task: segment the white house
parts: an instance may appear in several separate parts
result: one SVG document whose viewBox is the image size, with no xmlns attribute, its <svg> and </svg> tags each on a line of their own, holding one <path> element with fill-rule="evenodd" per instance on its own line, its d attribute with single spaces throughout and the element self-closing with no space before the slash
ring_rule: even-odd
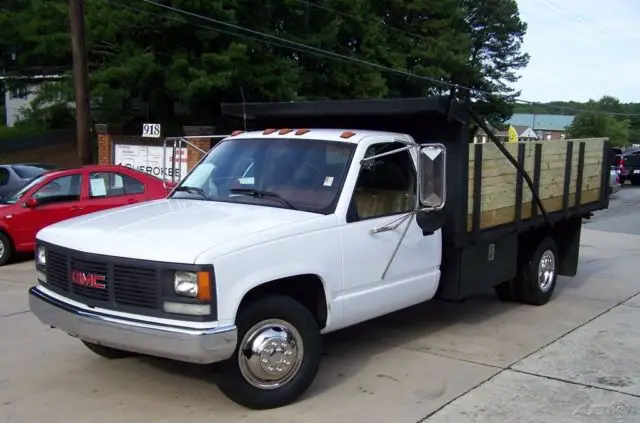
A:
<svg viewBox="0 0 640 423">
<path fill-rule="evenodd" d="M 4 81 L 5 91 L 5 118 L 6 126 L 12 127 L 21 119 L 23 109 L 29 107 L 31 102 L 35 99 L 42 84 L 48 81 L 54 80 L 58 80 L 65 77 L 64 75 L 36 75 L 34 76 L 0 76 L 0 80 Z"/>
</svg>

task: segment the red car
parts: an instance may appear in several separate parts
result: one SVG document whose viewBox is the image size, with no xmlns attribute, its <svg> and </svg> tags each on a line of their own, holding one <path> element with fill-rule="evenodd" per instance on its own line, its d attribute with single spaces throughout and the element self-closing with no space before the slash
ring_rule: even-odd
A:
<svg viewBox="0 0 640 423">
<path fill-rule="evenodd" d="M 0 200 L 0 266 L 6 264 L 15 253 L 28 253 L 34 250 L 36 233 L 47 226 L 71 218 L 103 210 L 166 197 L 173 186 L 169 181 L 166 189 L 161 179 L 124 166 L 112 165 L 92 165 L 79 168 L 50 171 L 34 179 L 12 196 Z"/>
</svg>

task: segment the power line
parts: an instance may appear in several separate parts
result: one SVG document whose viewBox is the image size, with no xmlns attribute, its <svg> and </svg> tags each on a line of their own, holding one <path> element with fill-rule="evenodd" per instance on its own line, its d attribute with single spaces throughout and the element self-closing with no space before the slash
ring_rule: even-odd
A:
<svg viewBox="0 0 640 423">
<path fill-rule="evenodd" d="M 563 14 L 568 17 L 581 24 L 587 24 L 598 27 L 618 36 L 619 40 L 624 40 L 630 42 L 635 41 L 628 37 L 628 34 L 622 33 L 611 27 L 603 25 L 599 22 L 592 19 L 588 18 L 581 14 L 558 3 L 548 0 L 533 0 L 537 3 L 551 11 L 558 14 Z"/>
<path fill-rule="evenodd" d="M 136 12 L 158 17 L 163 19 L 188 25 L 194 27 L 229 35 L 240 38 L 261 42 L 266 44 L 301 52 L 309 52 L 305 50 L 274 42 L 269 42 L 259 38 L 250 36 L 205 25 L 195 23 L 165 15 L 166 14 L 156 13 L 151 11 L 130 6 L 115 0 L 100 0 L 118 6 L 122 8 Z M 169 56 L 161 53 L 153 52 L 156 54 Z M 322 54 L 321 57 L 325 57 Z"/>
<path fill-rule="evenodd" d="M 371 19 L 364 19 L 350 14 L 345 12 L 305 0 L 293 0 L 295 1 L 320 10 L 328 11 L 328 12 L 343 16 L 353 20 L 368 24 L 373 24 L 382 27 L 386 30 L 406 35 L 407 36 L 423 40 L 427 40 L 425 36 L 408 31 L 400 29 L 377 20 Z"/>
<path fill-rule="evenodd" d="M 478 90 L 473 90 L 468 87 L 453 83 L 438 80 L 434 78 L 414 74 L 406 70 L 397 69 L 364 60 L 308 45 L 281 37 L 265 33 L 238 25 L 223 21 L 155 2 L 151 0 L 137 0 L 175 12 L 211 22 L 220 25 L 251 33 L 260 36 L 272 39 L 283 43 L 290 44 L 299 48 L 308 49 L 324 55 L 354 62 L 389 72 L 401 75 L 424 80 L 447 88 L 454 88 L 483 94 L 493 96 L 490 92 Z"/>
<path fill-rule="evenodd" d="M 277 44 L 273 42 L 228 31 L 224 31 L 217 28 L 200 25 L 196 26 L 211 30 L 258 41 L 303 52 L 350 62 L 409 77 L 427 81 L 442 87 L 452 88 L 485 95 L 492 97 L 499 97 L 493 93 L 433 78 L 415 74 L 403 69 L 392 68 L 372 62 L 326 50 L 288 39 L 248 28 L 170 6 L 158 3 L 151 0 L 137 0 L 145 3 L 177 13 L 193 17 L 231 28 L 274 40 L 278 42 Z M 589 112 L 606 115 L 634 117 L 640 117 L 640 114 L 635 114 L 599 111 L 582 110 L 568 107 L 524 100 L 517 99 L 513 101 L 524 104 L 540 106 L 578 113 Z M 138 9 L 142 13 L 153 13 L 146 10 Z M 111 0 L 103 0 L 112 3 L 117 3 Z M 191 23 L 177 20 L 184 23 L 191 24 Z M 122 3 L 118 3 L 122 7 Z"/>
</svg>

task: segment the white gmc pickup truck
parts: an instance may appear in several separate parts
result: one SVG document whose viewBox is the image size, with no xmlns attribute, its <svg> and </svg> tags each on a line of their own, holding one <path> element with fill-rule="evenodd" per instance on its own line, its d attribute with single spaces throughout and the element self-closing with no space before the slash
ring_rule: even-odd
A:
<svg viewBox="0 0 640 423">
<path fill-rule="evenodd" d="M 166 199 L 83 216 L 47 227 L 37 234 L 36 265 L 38 284 L 29 290 L 30 309 L 42 322 L 80 339 L 89 349 L 106 358 L 118 358 L 138 353 L 203 364 L 217 363 L 217 384 L 228 397 L 249 408 L 274 408 L 293 402 L 313 383 L 321 360 L 321 335 L 434 298 L 460 299 L 494 286 L 500 298 L 541 305 L 549 300 L 558 274 L 575 274 L 582 216 L 608 205 L 606 195 L 591 205 L 521 220 L 508 225 L 471 232 L 467 230 L 468 115 L 464 106 L 442 97 L 412 102 L 406 100 L 255 104 L 225 105 L 228 116 L 242 115 L 264 129 L 263 122 L 289 122 L 298 129 L 272 129 L 235 133 L 216 144 Z M 354 123 L 346 129 L 329 129 L 329 122 Z"/>
</svg>

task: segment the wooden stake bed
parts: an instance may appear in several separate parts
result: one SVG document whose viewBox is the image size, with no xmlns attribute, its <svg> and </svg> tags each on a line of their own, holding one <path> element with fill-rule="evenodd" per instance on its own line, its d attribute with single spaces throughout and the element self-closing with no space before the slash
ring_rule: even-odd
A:
<svg viewBox="0 0 640 423">
<path fill-rule="evenodd" d="M 504 147 L 521 163 L 536 187 L 540 198 L 547 213 L 565 210 L 573 210 L 583 205 L 599 201 L 602 197 L 603 181 L 603 160 L 608 160 L 603 150 L 607 138 L 591 138 L 532 142 L 504 143 Z M 532 191 L 526 182 L 518 173 L 515 167 L 493 143 L 469 145 L 467 232 L 473 231 L 474 225 L 474 212 L 480 215 L 475 217 L 479 230 L 530 218 L 540 213 L 533 200 Z M 475 204 L 479 200 L 480 204 Z"/>
</svg>

